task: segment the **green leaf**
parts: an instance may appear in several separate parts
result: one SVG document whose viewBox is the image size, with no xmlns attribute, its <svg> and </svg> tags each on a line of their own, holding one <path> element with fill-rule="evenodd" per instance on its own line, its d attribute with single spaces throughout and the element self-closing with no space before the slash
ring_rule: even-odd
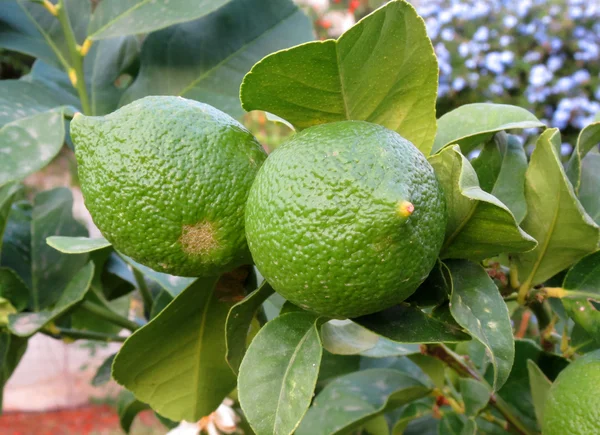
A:
<svg viewBox="0 0 600 435">
<path fill-rule="evenodd" d="M 75 254 L 86 253 L 106 248 L 112 246 L 110 242 L 109 242 L 103 237 L 94 239 L 86 237 L 51 236 L 46 239 L 47 244 L 60 252 L 68 254 Z"/>
<path fill-rule="evenodd" d="M 42 5 L 37 2 L 26 0 L 3 1 L 0 11 L 0 47 L 24 53 L 34 57 L 40 58 L 49 63 L 66 68 L 70 65 L 69 43 L 66 38 L 58 20 Z M 76 42 L 82 44 L 86 36 L 86 29 L 88 24 L 91 8 L 91 2 L 79 0 L 64 0 L 63 5 L 66 9 Z"/>
<path fill-rule="evenodd" d="M 354 355 L 366 351 L 375 347 L 379 340 L 379 336 L 376 334 L 355 323 L 350 320 L 331 320 L 321 326 L 321 338 L 323 346 L 326 350 L 334 354 L 341 355 Z"/>
<path fill-rule="evenodd" d="M 566 173 L 576 193 L 579 193 L 581 178 L 581 169 L 582 161 L 588 152 L 596 145 L 600 142 L 600 120 L 598 120 L 582 129 L 578 137 L 576 146 L 566 166 Z"/>
<path fill-rule="evenodd" d="M 486 272 L 480 265 L 464 260 L 454 260 L 446 262 L 452 278 L 452 292 L 450 306 L 450 310 L 455 320 L 470 333 L 472 337 L 483 344 L 487 350 L 494 368 L 493 383 L 494 390 L 498 390 L 506 381 L 511 371 L 514 358 L 514 343 L 511 322 L 506 305 L 496 286 Z"/>
<path fill-rule="evenodd" d="M 63 119 L 64 109 L 60 108 L 46 112 L 40 113 L 8 123 L 0 128 L 0 154 L 4 156 L 0 160 L 0 185 L 16 180 L 20 180 L 46 166 L 58 153 L 63 145 L 65 133 Z"/>
<path fill-rule="evenodd" d="M 447 268 L 441 261 L 438 261 L 423 283 L 416 290 L 405 302 L 421 307 L 427 307 L 440 305 L 446 300 L 447 300 L 450 293 L 450 280 Z"/>
<path fill-rule="evenodd" d="M 298 129 L 325 123 L 346 120 L 361 120 L 380 124 L 399 133 L 414 144 L 426 155 L 430 153 L 436 128 L 435 109 L 438 75 L 437 61 L 423 21 L 409 2 L 393 1 L 361 20 L 338 39 L 308 43 L 270 55 L 255 65 L 242 83 L 240 96 L 244 110 L 263 110 L 284 118 Z"/>
<path fill-rule="evenodd" d="M 67 313 L 83 300 L 90 286 L 94 272 L 94 264 L 91 262 L 79 270 L 68 284 L 62 293 L 60 298 L 52 309 L 47 309 L 33 313 L 24 313 L 14 314 L 9 316 L 9 328 L 12 333 L 21 337 L 28 337 L 36 333 L 55 320 Z"/>
<path fill-rule="evenodd" d="M 0 331 L 0 411 L 1 413 L 3 400 L 3 390 L 5 385 L 16 368 L 26 350 L 28 339 L 23 338 L 12 335 L 6 331 Z"/>
<path fill-rule="evenodd" d="M 459 145 L 463 153 L 467 153 L 477 146 L 490 140 L 495 133 L 506 130 L 545 127 L 532 113 L 525 109 L 510 105 L 482 103 L 464 105 L 442 116 L 438 121 L 438 128 L 433 147 L 432 153 L 435 153 L 447 146 L 454 144 Z"/>
<path fill-rule="evenodd" d="M 357 355 L 335 355 L 325 350 L 323 352 L 317 383 L 317 390 L 319 390 L 336 378 L 360 370 L 361 357 Z"/>
<path fill-rule="evenodd" d="M 10 213 L 11 207 L 17 196 L 22 190 L 21 185 L 14 183 L 10 183 L 0 186 L 0 254 L 2 247 L 2 241 L 5 228 L 8 221 L 8 217 Z"/>
<path fill-rule="evenodd" d="M 173 300 L 173 296 L 168 292 L 166 290 L 162 289 L 154 299 L 152 307 L 150 314 L 150 319 L 152 319 L 158 315 L 161 311 L 165 309 L 168 304 Z"/>
<path fill-rule="evenodd" d="M 438 429 L 438 435 L 475 435 L 477 428 L 475 421 L 470 419 L 466 419 L 463 415 L 458 414 L 454 412 L 445 412 L 440 422 Z"/>
<path fill-rule="evenodd" d="M 535 409 L 535 414 L 538 422 L 542 427 L 545 402 L 552 383 L 538 366 L 531 360 L 527 360 L 527 366 L 529 378 L 529 382 L 533 404 Z"/>
<path fill-rule="evenodd" d="M 245 73 L 249 71 L 254 63 L 271 52 L 313 39 L 312 23 L 290 0 L 233 0 L 210 15 L 191 22 L 176 25 L 149 35 L 142 46 L 140 73 L 121 101 L 123 105 L 147 95 L 177 95 L 207 103 L 235 117 L 243 116 L 239 96 L 239 88 Z"/>
<path fill-rule="evenodd" d="M 112 354 L 104 360 L 102 364 L 100 365 L 91 381 L 91 385 L 95 386 L 99 386 L 104 385 L 111 380 L 111 372 L 113 361 L 117 354 Z"/>
<path fill-rule="evenodd" d="M 31 270 L 31 230 L 32 208 L 31 204 L 25 201 L 20 201 L 13 204 L 10 211 L 3 238 L 2 250 L 0 260 L 0 265 L 10 268 L 15 271 L 28 287 L 31 288 L 32 281 Z"/>
<path fill-rule="evenodd" d="M 437 388 L 442 389 L 445 387 L 445 369 L 446 367 L 444 363 L 438 359 L 419 353 L 414 353 L 407 357 L 420 368 L 431 380 Z"/>
<path fill-rule="evenodd" d="M 238 374 L 240 365 L 246 351 L 246 344 L 252 320 L 263 303 L 274 291 L 268 282 L 264 281 L 261 286 L 232 307 L 228 314 L 225 327 L 227 352 L 226 350 L 226 360 L 234 372 Z"/>
<path fill-rule="evenodd" d="M 590 153 L 583 160 L 581 164 L 581 181 L 579 186 L 578 195 L 580 201 L 585 210 L 598 226 L 600 223 L 600 195 L 598 195 L 598 191 L 600 191 L 600 154 Z"/>
<path fill-rule="evenodd" d="M 128 389 L 141 401 L 145 402 L 162 415 L 173 420 L 196 421 L 214 411 L 226 396 L 235 386 L 235 378 L 225 359 L 225 320 L 232 303 L 227 301 L 221 301 L 215 278 L 200 278 L 176 297 L 169 305 L 147 324 L 129 337 L 117 355 L 113 364 L 113 378 Z"/>
<path fill-rule="evenodd" d="M 81 112 L 81 105 L 77 91 L 73 86 L 67 74 L 64 70 L 54 66 L 39 59 L 37 59 L 33 64 L 29 73 L 21 78 L 18 82 L 26 82 L 43 88 L 44 92 L 51 92 L 58 101 L 63 105 L 71 106 Z"/>
<path fill-rule="evenodd" d="M 241 406 L 247 419 L 257 435 L 288 435 L 294 432 L 309 406 L 314 392 L 322 355 L 322 349 L 317 326 L 318 315 L 307 312 L 293 312 L 281 316 L 267 323 L 259 332 L 251 343 L 242 362 L 238 379 L 238 393 Z"/>
<path fill-rule="evenodd" d="M 517 224 L 521 222 L 526 214 L 527 208 L 524 191 L 525 185 L 525 175 L 528 163 L 524 149 L 520 139 L 516 136 L 501 132 L 494 135 L 494 140 L 486 143 L 478 157 L 472 163 L 479 179 L 480 185 L 483 190 L 493 195 L 504 204 L 514 214 Z"/>
<path fill-rule="evenodd" d="M 411 344 L 403 344 L 392 341 L 383 337 L 379 337 L 379 339 L 374 347 L 360 353 L 361 356 L 376 358 L 394 357 L 412 355 L 420 352 L 420 345 L 415 343 Z"/>
<path fill-rule="evenodd" d="M 515 358 L 513 368 L 507 381 L 497 394 L 506 401 L 509 408 L 521 422 L 533 432 L 539 432 L 530 386 L 530 380 L 528 368 L 528 360 L 535 362 L 549 379 L 555 379 L 561 371 L 568 365 L 568 361 L 560 356 L 552 353 L 545 352 L 534 342 L 530 340 L 515 340 Z"/>
<path fill-rule="evenodd" d="M 457 342 L 468 340 L 469 336 L 463 332 L 455 325 L 441 321 L 415 307 L 408 304 L 404 303 L 380 312 L 354 319 L 355 322 L 373 332 L 390 340 L 400 343 L 418 343 Z"/>
<path fill-rule="evenodd" d="M 569 271 L 565 277 L 563 284 L 563 288 L 567 291 L 567 296 L 562 298 L 561 301 L 568 315 L 589 334 L 598 341 L 600 341 L 600 311 L 598 303 L 600 302 L 600 250 L 585 257 L 574 265 Z"/>
<path fill-rule="evenodd" d="M 341 433 L 347 433 L 379 415 L 387 411 L 418 399 L 427 395 L 432 390 L 416 379 L 400 371 L 388 369 L 369 369 L 347 375 L 336 379 L 326 386 L 317 396 L 313 405 L 309 410 L 298 429 L 295 435 L 325 435 Z"/>
<path fill-rule="evenodd" d="M 392 435 L 401 435 L 405 433 L 405 430 L 411 421 L 424 417 L 431 416 L 432 412 L 433 404 L 425 399 L 413 402 L 399 409 L 395 423 L 393 424 Z"/>
<path fill-rule="evenodd" d="M 157 283 L 174 297 L 181 293 L 185 289 L 195 282 L 197 278 L 180 277 L 154 271 L 148 267 L 136 262 L 127 256 L 122 255 L 121 257 L 133 268 L 141 272 L 144 276 Z"/>
<path fill-rule="evenodd" d="M 491 392 L 488 386 L 482 382 L 469 378 L 460 378 L 459 383 L 461 396 L 462 396 L 465 407 L 465 412 L 467 416 L 474 417 L 487 406 L 491 396 Z"/>
<path fill-rule="evenodd" d="M 361 429 L 361 433 L 365 433 L 367 435 L 388 435 L 390 434 L 388 425 L 384 415 L 379 415 L 374 418 L 364 423 Z"/>
<path fill-rule="evenodd" d="M 10 301 L 14 308 L 19 312 L 23 311 L 27 306 L 29 299 L 29 291 L 26 285 L 14 270 L 8 268 L 0 267 L 0 297 L 4 298 Z"/>
<path fill-rule="evenodd" d="M 226 4 L 231 0 L 119 0 L 103 0 L 95 9 L 89 24 L 88 34 L 91 39 L 103 39 L 152 32 L 176 24 L 196 19 L 211 13 Z"/>
<path fill-rule="evenodd" d="M 44 309 L 56 302 L 64 289 L 77 271 L 87 262 L 88 254 L 73 255 L 60 253 L 46 244 L 46 239 L 50 236 L 56 235 L 67 236 L 87 236 L 87 230 L 72 217 L 73 199 L 71 191 L 66 188 L 58 188 L 40 193 L 35 197 L 31 223 L 31 284 L 32 296 L 31 307 L 36 310 Z"/>
<path fill-rule="evenodd" d="M 492 257 L 501 253 L 527 251 L 537 246 L 535 240 L 521 229 L 509 209 L 495 197 L 480 188 L 477 175 L 470 163 L 461 153 L 458 146 L 452 146 L 429 158 L 445 193 L 448 218 L 446 228 L 446 239 L 442 248 L 440 258 L 463 258 L 478 260 Z"/>
<path fill-rule="evenodd" d="M 137 400 L 133 394 L 129 391 L 123 390 L 119 395 L 117 399 L 117 410 L 119 417 L 121 427 L 125 433 L 129 433 L 133 421 L 140 412 L 151 408 L 148 405 Z"/>
<path fill-rule="evenodd" d="M 548 129 L 540 137 L 533 152 L 526 174 L 526 184 L 525 191 L 528 212 L 521 226 L 539 242 L 538 246 L 530 252 L 515 254 L 512 258 L 518 270 L 518 278 L 522 284 L 520 288 L 527 289 L 543 282 L 588 254 L 597 250 L 600 239 L 600 230 L 586 213 L 574 194 L 573 189 L 566 177 L 557 149 L 561 143 L 559 130 L 555 129 Z"/>
</svg>

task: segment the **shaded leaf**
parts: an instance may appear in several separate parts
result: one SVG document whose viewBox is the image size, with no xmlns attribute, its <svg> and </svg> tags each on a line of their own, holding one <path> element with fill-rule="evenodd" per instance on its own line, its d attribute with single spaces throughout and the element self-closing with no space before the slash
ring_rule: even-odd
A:
<svg viewBox="0 0 600 435">
<path fill-rule="evenodd" d="M 424 399 L 422 400 L 413 402 L 405 406 L 400 409 L 392 428 L 392 435 L 402 435 L 405 431 L 411 421 L 427 416 L 431 416 L 432 414 L 433 403 L 430 403 Z M 436 431 L 433 433 L 437 433 L 437 429 Z"/>
<path fill-rule="evenodd" d="M 226 352 L 226 359 L 233 371 L 237 374 L 246 350 L 246 345 L 248 334 L 252 320 L 261 306 L 268 297 L 274 293 L 270 284 L 264 281 L 261 286 L 232 307 L 228 313 L 225 327 L 227 351 Z"/>
<path fill-rule="evenodd" d="M 8 217 L 10 213 L 11 207 L 17 196 L 22 190 L 21 185 L 14 183 L 8 183 L 0 187 L 0 254 L 2 247 L 2 241 L 5 228 L 8 221 Z"/>
<path fill-rule="evenodd" d="M 459 383 L 461 396 L 462 396 L 465 407 L 465 412 L 467 416 L 474 417 L 487 406 L 491 396 L 491 392 L 488 386 L 482 382 L 469 378 L 460 378 Z"/>
<path fill-rule="evenodd" d="M 249 71 L 254 63 L 269 53 L 313 39 L 312 22 L 289 0 L 233 0 L 213 13 L 197 20 L 173 26 L 151 34 L 145 40 L 142 47 L 140 73 L 121 101 L 123 105 L 147 95 L 177 95 L 207 103 L 235 117 L 243 115 L 239 98 L 239 88 L 245 73 Z"/>
<path fill-rule="evenodd" d="M 378 335 L 349 320 L 331 320 L 321 326 L 321 339 L 324 348 L 333 354 L 344 355 L 355 355 L 373 348 L 378 343 L 379 339 Z"/>
<path fill-rule="evenodd" d="M 45 61 L 66 68 L 70 63 L 69 45 L 58 20 L 41 4 L 27 0 L 12 0 L 3 2 L 0 11 L 0 47 L 24 53 L 34 57 L 41 58 Z M 63 4 L 66 9 L 76 42 L 81 45 L 85 39 L 91 8 L 91 2 L 79 0 L 65 0 Z"/>
<path fill-rule="evenodd" d="M 597 194 L 600 190 L 600 154 L 590 152 L 582 162 L 581 167 L 581 181 L 579 187 L 578 196 L 582 205 L 591 218 L 594 220 L 597 225 L 600 225 L 600 195 Z"/>
<path fill-rule="evenodd" d="M 239 400 L 245 415 L 256 434 L 288 435 L 294 432 L 310 405 L 317 379 L 322 355 L 322 349 L 317 326 L 318 315 L 307 312 L 293 312 L 281 316 L 267 323 L 259 332 L 250 345 L 241 364 L 238 382 Z"/>
<path fill-rule="evenodd" d="M 113 361 L 117 354 L 112 354 L 104 360 L 97 370 L 94 376 L 91 381 L 91 385 L 95 386 L 99 386 L 103 385 L 107 383 L 111 380 L 111 372 Z"/>
<path fill-rule="evenodd" d="M 361 357 L 357 355 L 336 355 L 324 350 L 323 352 L 317 383 L 317 390 L 321 389 L 337 377 L 358 371 L 360 368 Z"/>
<path fill-rule="evenodd" d="M 582 161 L 588 152 L 596 145 L 600 143 L 600 120 L 596 120 L 596 121 L 583 128 L 578 136 L 577 143 L 566 166 L 566 174 L 572 185 L 576 193 L 579 192 L 581 179 L 581 169 Z"/>
<path fill-rule="evenodd" d="M 445 364 L 438 359 L 419 353 L 414 353 L 407 357 L 418 366 L 431 380 L 436 387 L 440 389 L 443 389 L 445 385 Z"/>
<path fill-rule="evenodd" d="M 449 342 L 457 342 L 466 340 L 470 337 L 454 325 L 440 321 L 422 311 L 416 307 L 406 304 L 401 304 L 380 312 L 354 319 L 355 322 L 373 332 L 398 343 L 426 343 Z"/>
<path fill-rule="evenodd" d="M 195 282 L 197 278 L 192 278 L 175 276 L 155 271 L 148 267 L 136 262 L 127 256 L 121 255 L 121 256 L 129 265 L 143 274 L 144 276 L 157 283 L 174 297 L 181 293 L 185 289 Z"/>
<path fill-rule="evenodd" d="M 86 253 L 106 248 L 111 246 L 110 242 L 103 238 L 98 238 L 94 239 L 86 237 L 51 236 L 46 239 L 47 244 L 57 250 L 63 253 L 72 254 Z"/>
<path fill-rule="evenodd" d="M 29 73 L 19 79 L 20 82 L 27 82 L 45 89 L 42 91 L 46 93 L 50 91 L 61 104 L 71 106 L 80 111 L 81 105 L 77 91 L 73 86 L 66 72 L 61 68 L 45 62 L 38 58 L 33 64 Z M 88 82 L 86 77 L 86 84 Z"/>
<path fill-rule="evenodd" d="M 496 286 L 486 272 L 480 265 L 465 260 L 454 260 L 446 262 L 452 278 L 452 290 L 450 310 L 455 320 L 471 334 L 473 338 L 479 341 L 486 347 L 494 367 L 493 384 L 494 390 L 498 390 L 506 381 L 511 371 L 515 353 L 511 323 L 506 305 Z"/>
<path fill-rule="evenodd" d="M 228 311 L 233 304 L 229 301 L 220 300 L 220 292 L 215 284 L 216 278 L 200 278 L 176 297 L 169 305 L 147 324 L 129 337 L 117 355 L 113 364 L 113 378 L 128 389 L 141 401 L 145 402 L 162 415 L 173 420 L 196 421 L 214 411 L 225 397 L 235 387 L 235 378 L 225 359 L 225 336 L 223 332 Z"/>
<path fill-rule="evenodd" d="M 526 186 L 525 191 L 528 212 L 522 223 L 522 228 L 538 240 L 538 246 L 531 251 L 514 255 L 512 259 L 517 267 L 521 288 L 529 288 L 543 282 L 588 254 L 597 250 L 600 239 L 600 231 L 578 201 L 566 176 L 556 148 L 560 146 L 560 132 L 556 129 L 548 129 L 540 137 L 533 152 L 526 174 Z"/>
<path fill-rule="evenodd" d="M 2 409 L 4 387 L 20 361 L 26 350 L 28 341 L 27 339 L 15 336 L 6 331 L 0 331 L 0 412 Z"/>
<path fill-rule="evenodd" d="M 196 19 L 208 14 L 232 0 L 116 0 L 103 0 L 95 9 L 89 24 L 88 34 L 91 39 L 103 39 L 121 36 L 152 32 L 176 24 Z"/>
<path fill-rule="evenodd" d="M 362 356 L 374 358 L 395 357 L 399 356 L 412 355 L 420 352 L 420 345 L 415 343 L 411 344 L 404 344 L 395 342 L 380 336 L 375 346 L 359 354 Z"/>
<path fill-rule="evenodd" d="M 466 258 L 474 260 L 489 258 L 501 253 L 528 251 L 536 246 L 535 240 L 521 229 L 509 209 L 495 197 L 480 188 L 477 175 L 468 160 L 461 154 L 458 146 L 452 146 L 433 156 L 429 160 L 433 167 L 445 193 L 448 218 L 446 228 L 446 237 L 440 258 Z"/>
<path fill-rule="evenodd" d="M 542 426 L 544 411 L 544 407 L 548 393 L 552 384 L 551 382 L 537 365 L 532 361 L 528 359 L 527 364 L 532 401 L 534 406 L 536 416 L 538 423 Z"/>
<path fill-rule="evenodd" d="M 497 394 L 506 401 L 510 409 L 515 415 L 530 431 L 535 432 L 539 430 L 532 398 L 530 387 L 530 380 L 527 365 L 529 360 L 535 362 L 549 379 L 554 380 L 559 373 L 568 365 L 568 361 L 560 356 L 555 354 L 545 352 L 534 342 L 530 340 L 515 340 L 515 358 L 513 368 L 507 381 Z"/>
<path fill-rule="evenodd" d="M 425 396 L 432 390 L 428 387 L 405 373 L 389 369 L 371 369 L 357 372 L 338 378 L 330 383 L 317 396 L 313 405 L 307 413 L 295 434 L 299 435 L 313 435 L 346 433 L 385 412 Z"/>
<path fill-rule="evenodd" d="M 520 139 L 516 136 L 501 132 L 494 135 L 494 140 L 486 143 L 478 157 L 471 163 L 477 174 L 482 189 L 496 197 L 511 211 L 518 223 L 522 222 L 527 210 L 527 206 L 525 198 L 525 175 L 528 163 L 526 154 Z"/>
<path fill-rule="evenodd" d="M 461 415 L 454 412 L 446 412 L 442 417 L 438 429 L 438 435 L 475 435 L 477 428 L 476 424 L 474 420 L 468 419 Z"/>
<path fill-rule="evenodd" d="M 438 121 L 438 128 L 433 147 L 432 153 L 435 153 L 447 146 L 453 144 L 459 145 L 463 153 L 467 153 L 477 146 L 490 140 L 495 133 L 506 130 L 545 127 L 533 114 L 525 109 L 510 105 L 483 103 L 476 103 L 463 105 L 456 109 L 443 115 Z"/>
<path fill-rule="evenodd" d="M 13 204 L 10 211 L 3 238 L 2 250 L 0 260 L 0 264 L 15 271 L 28 287 L 31 288 L 32 281 L 31 272 L 31 230 L 32 208 L 31 204 L 25 201 L 20 201 Z"/>
<path fill-rule="evenodd" d="M 11 303 L 18 312 L 24 311 L 27 306 L 29 299 L 29 291 L 26 285 L 14 270 L 8 268 L 0 267 L 0 297 L 4 298 L 11 302 Z"/>
<path fill-rule="evenodd" d="M 148 405 L 137 400 L 133 394 L 129 391 L 123 390 L 119 395 L 117 399 L 117 410 L 121 427 L 125 433 L 129 433 L 133 421 L 140 412 L 151 408 Z"/>
<path fill-rule="evenodd" d="M 561 298 L 561 301 L 569 317 L 570 317 L 595 339 L 600 341 L 600 300 L 600 250 L 585 257 L 574 265 L 569 271 L 565 277 L 563 284 L 563 288 L 568 291 L 566 297 Z"/>
<path fill-rule="evenodd" d="M 51 309 L 47 309 L 33 313 L 24 313 L 14 314 L 9 316 L 9 328 L 12 333 L 21 337 L 29 337 L 45 327 L 46 325 L 67 313 L 79 303 L 82 301 L 91 284 L 94 271 L 94 264 L 90 262 L 78 271 L 65 288 L 55 306 Z"/>
<path fill-rule="evenodd" d="M 154 299 L 152 307 L 150 314 L 150 319 L 152 319 L 158 315 L 173 299 L 173 296 L 166 290 L 162 289 Z"/>
<path fill-rule="evenodd" d="M 361 120 L 380 124 L 399 133 L 414 144 L 427 156 L 430 152 L 436 128 L 435 109 L 438 74 L 437 62 L 423 21 L 409 2 L 391 2 L 361 20 L 338 39 L 307 43 L 269 56 L 257 63 L 243 80 L 240 96 L 244 110 L 263 110 L 282 117 L 299 129 L 325 123 L 346 120 Z"/>
<path fill-rule="evenodd" d="M 410 297 L 406 299 L 406 302 L 420 307 L 424 307 L 435 306 L 440 304 L 447 300 L 451 290 L 449 273 L 446 266 L 440 261 L 438 261 L 425 280 Z"/>
</svg>

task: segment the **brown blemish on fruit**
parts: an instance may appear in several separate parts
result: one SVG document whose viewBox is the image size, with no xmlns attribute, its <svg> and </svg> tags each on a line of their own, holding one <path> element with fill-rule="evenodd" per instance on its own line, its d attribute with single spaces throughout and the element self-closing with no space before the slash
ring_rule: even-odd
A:
<svg viewBox="0 0 600 435">
<path fill-rule="evenodd" d="M 204 256 L 209 254 L 219 247 L 219 244 L 215 237 L 215 231 L 212 223 L 204 221 L 193 225 L 184 225 L 182 229 L 182 233 L 179 240 L 185 253 L 192 255 L 197 255 Z"/>
</svg>

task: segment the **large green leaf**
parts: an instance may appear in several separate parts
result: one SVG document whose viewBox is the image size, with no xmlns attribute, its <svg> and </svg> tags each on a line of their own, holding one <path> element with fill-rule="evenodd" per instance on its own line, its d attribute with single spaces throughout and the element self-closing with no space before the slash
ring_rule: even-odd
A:
<svg viewBox="0 0 600 435">
<path fill-rule="evenodd" d="M 412 142 L 426 155 L 430 153 L 436 129 L 435 108 L 438 74 L 437 61 L 423 21 L 410 4 L 403 1 L 393 1 L 363 19 L 336 40 L 312 42 L 270 55 L 255 65 L 244 79 L 239 95 L 245 110 L 263 110 L 282 117 L 299 129 L 329 122 L 345 120 L 363 120 L 379 124 L 396 131 Z"/>
<path fill-rule="evenodd" d="M 493 195 L 509 208 L 519 224 L 526 214 L 527 207 L 524 193 L 525 183 L 525 175 L 528 163 L 524 149 L 520 139 L 516 136 L 501 132 L 494 135 L 494 140 L 486 143 L 477 159 L 471 162 L 477 174 L 481 189 Z"/>
<path fill-rule="evenodd" d="M 233 303 L 220 300 L 220 291 L 215 278 L 200 278 L 181 293 L 151 321 L 128 338 L 114 360 L 113 367 L 113 378 L 133 393 L 138 400 L 148 404 L 162 415 L 176 421 L 183 420 L 196 421 L 214 411 L 225 397 L 235 386 L 235 377 L 225 359 L 225 338 L 224 331 L 226 316 Z"/>
<path fill-rule="evenodd" d="M 10 213 L 11 207 L 13 203 L 16 199 L 17 195 L 21 190 L 21 186 L 16 183 L 8 183 L 0 187 L 0 254 L 2 247 L 2 240 L 5 228 L 8 221 L 8 217 Z"/>
<path fill-rule="evenodd" d="M 594 153 L 589 153 L 581 163 L 581 174 L 578 195 L 580 201 L 585 210 L 596 223 L 596 224 L 600 225 L 600 195 L 597 194 L 600 190 L 600 154 Z"/>
<path fill-rule="evenodd" d="M 289 0 L 233 0 L 210 15 L 191 22 L 176 25 L 149 35 L 143 43 L 141 57 L 141 70 L 136 80 L 123 97 L 121 104 L 125 104 L 147 95 L 177 95 L 211 104 L 235 117 L 243 115 L 239 98 L 239 88 L 245 73 L 249 71 L 254 63 L 271 52 L 313 39 L 312 26 L 309 19 Z"/>
<path fill-rule="evenodd" d="M 527 290 L 533 286 L 543 282 L 588 254 L 597 250 L 600 238 L 600 230 L 587 214 L 576 197 L 571 184 L 567 179 L 557 149 L 560 145 L 560 132 L 556 129 L 549 129 L 544 132 L 538 140 L 526 173 L 526 185 L 525 192 L 528 212 L 521 226 L 538 241 L 538 246 L 531 251 L 514 255 L 513 260 L 518 270 L 518 276 L 523 288 Z"/>
<path fill-rule="evenodd" d="M 13 314 L 9 316 L 9 328 L 12 333 L 21 337 L 29 337 L 42 329 L 53 321 L 64 315 L 74 308 L 78 303 L 82 302 L 90 286 L 94 272 L 94 264 L 90 262 L 78 271 L 67 285 L 56 304 L 52 308 L 33 313 L 25 313 Z"/>
<path fill-rule="evenodd" d="M 88 34 L 91 39 L 103 39 L 143 33 L 148 33 L 176 24 L 196 19 L 208 14 L 232 0 L 103 0 L 95 9 L 89 24 Z"/>
<path fill-rule="evenodd" d="M 425 396 L 432 390 L 416 379 L 400 371 L 389 369 L 371 369 L 357 372 L 337 378 L 326 386 L 317 396 L 313 405 L 309 410 L 298 429 L 295 435 L 328 435 L 348 432 L 362 425 L 376 416 Z"/>
<path fill-rule="evenodd" d="M 534 342 L 530 340 L 516 340 L 515 345 L 515 358 L 513 368 L 507 381 L 497 394 L 506 401 L 512 412 L 532 433 L 539 432 L 537 419 L 530 387 L 531 380 L 529 376 L 528 364 L 528 360 L 533 361 L 550 380 L 554 380 L 559 373 L 563 369 L 568 365 L 568 361 L 560 356 L 552 353 L 545 352 Z"/>
<path fill-rule="evenodd" d="M 581 169 L 582 161 L 588 152 L 596 145 L 600 143 L 600 120 L 598 120 L 583 128 L 578 137 L 576 146 L 566 166 L 566 173 L 570 181 L 574 188 L 575 192 L 579 192 L 581 180 Z"/>
<path fill-rule="evenodd" d="M 6 331 L 0 331 L 0 413 L 2 409 L 3 390 L 6 383 L 14 371 L 21 359 L 27 347 L 27 339 L 15 336 Z"/>
<path fill-rule="evenodd" d="M 536 418 L 542 429 L 545 403 L 552 383 L 550 381 L 539 367 L 532 360 L 528 360 L 527 365 L 532 401 L 534 406 Z"/>
<path fill-rule="evenodd" d="M 228 314 L 225 327 L 227 350 L 226 355 L 226 359 L 233 371 L 237 374 L 244 355 L 246 351 L 246 344 L 251 323 L 257 312 L 266 299 L 275 292 L 270 284 L 264 281 L 261 286 L 232 307 Z"/>
<path fill-rule="evenodd" d="M 4 0 L 0 9 L 0 47 L 24 53 L 61 67 L 66 68 L 70 63 L 70 55 L 68 43 L 57 18 L 50 14 L 46 8 L 38 2 L 27 0 Z M 85 38 L 91 9 L 91 2 L 87 0 L 65 0 L 63 4 L 66 10 L 77 43 L 82 44 Z M 55 5 L 58 0 L 52 0 Z"/>
<path fill-rule="evenodd" d="M 490 357 L 494 369 L 493 384 L 494 391 L 499 389 L 506 381 L 511 371 L 514 358 L 514 342 L 511 323 L 507 307 L 496 286 L 487 273 L 480 265 L 464 260 L 453 260 L 446 262 L 452 278 L 452 293 L 450 301 L 450 310 L 454 319 L 478 341 L 484 345 Z"/>
<path fill-rule="evenodd" d="M 433 147 L 432 153 L 435 153 L 449 145 L 455 144 L 459 145 L 463 153 L 467 153 L 477 146 L 490 140 L 495 133 L 506 130 L 545 127 L 534 115 L 525 109 L 510 105 L 482 103 L 464 105 L 442 116 L 438 121 L 438 128 Z"/>
<path fill-rule="evenodd" d="M 561 299 L 563 305 L 568 315 L 588 333 L 596 340 L 600 342 L 600 250 L 585 257 L 573 266 L 566 275 L 563 284 L 563 288 L 568 291 L 566 296 Z"/>
<path fill-rule="evenodd" d="M 457 342 L 468 340 L 469 336 L 464 333 L 457 325 L 444 322 L 426 313 L 414 306 L 404 303 L 380 312 L 354 319 L 355 322 L 369 330 L 390 340 L 400 343 L 426 343 L 449 342 Z"/>
<path fill-rule="evenodd" d="M 501 253 L 528 251 L 536 246 L 536 241 L 521 229 L 509 209 L 495 197 L 480 188 L 477 174 L 467 159 L 462 155 L 458 146 L 451 146 L 429 158 L 444 191 L 446 199 L 448 218 L 446 228 L 446 238 L 440 254 L 441 258 L 466 258 L 474 260 L 489 258 Z"/>
<path fill-rule="evenodd" d="M 258 333 L 250 345 L 241 364 L 238 382 L 238 393 L 241 406 L 247 419 L 257 435 L 288 435 L 294 433 L 311 402 L 315 387 L 322 355 L 322 349 L 317 326 L 318 315 L 299 311 L 282 315 L 267 323 Z"/>
</svg>

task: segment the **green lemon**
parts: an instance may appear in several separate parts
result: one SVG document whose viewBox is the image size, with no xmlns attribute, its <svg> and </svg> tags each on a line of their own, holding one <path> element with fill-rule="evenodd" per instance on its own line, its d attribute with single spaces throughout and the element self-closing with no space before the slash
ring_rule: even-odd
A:
<svg viewBox="0 0 600 435">
<path fill-rule="evenodd" d="M 335 318 L 355 317 L 378 311 L 396 304 L 410 296 L 434 266 L 443 242 L 446 223 L 444 196 L 430 164 L 416 147 L 396 133 L 381 126 L 361 121 L 344 121 L 312 127 L 297 134 L 271 154 L 260 170 L 251 189 L 246 210 L 246 230 L 249 246 L 257 267 L 277 292 L 301 307 Z"/>
<path fill-rule="evenodd" d="M 243 126 L 226 114 L 208 105 L 178 97 L 145 97 L 103 117 L 76 116 L 71 123 L 71 135 L 75 145 L 80 180 L 85 203 L 99 229 L 118 251 L 158 271 L 181 276 L 215 275 L 251 261 L 244 232 L 244 208 L 251 184 L 266 155 L 257 141 Z"/>
<path fill-rule="evenodd" d="M 600 434 L 600 350 L 596 350 L 578 359 L 561 372 L 553 384 L 546 400 L 544 411 L 543 435 L 595 435 Z"/>
</svg>

